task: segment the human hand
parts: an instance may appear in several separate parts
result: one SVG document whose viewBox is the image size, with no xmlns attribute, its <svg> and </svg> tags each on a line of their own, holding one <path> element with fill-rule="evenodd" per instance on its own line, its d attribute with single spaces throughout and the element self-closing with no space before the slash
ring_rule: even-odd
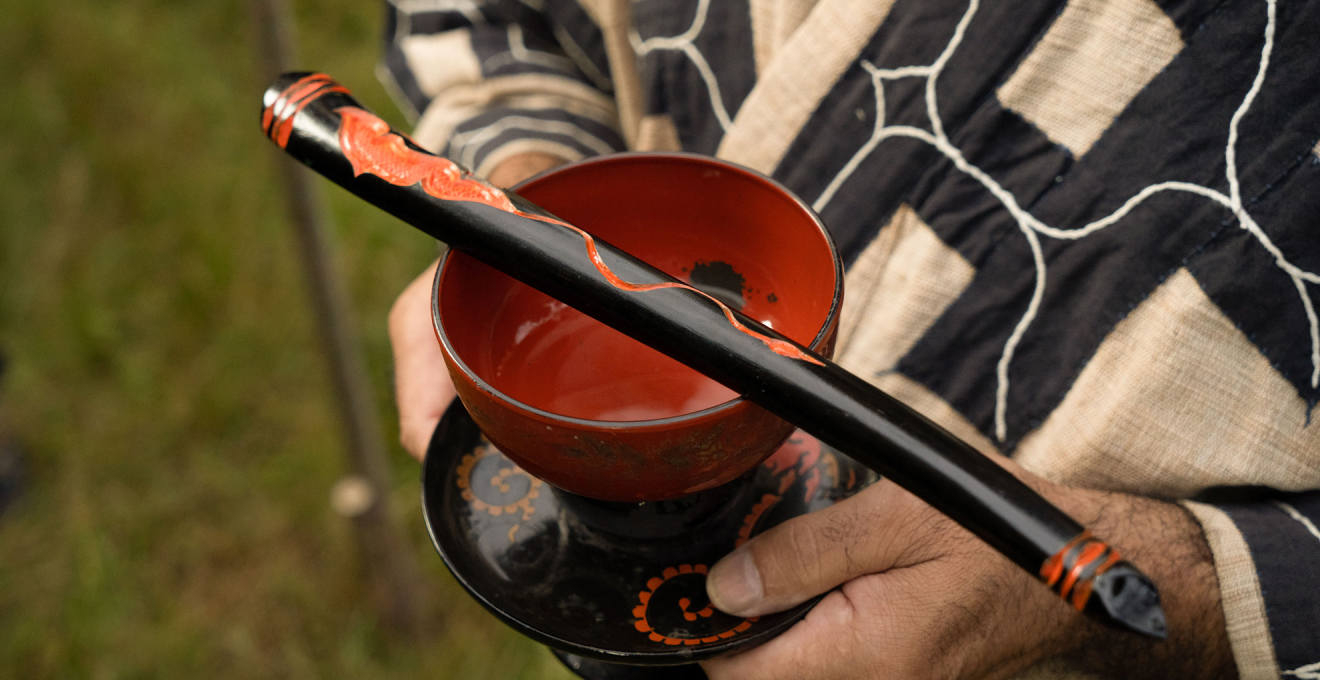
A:
<svg viewBox="0 0 1320 680">
<path fill-rule="evenodd" d="M 1227 637 L 1213 563 L 1199 525 L 1179 506 L 1128 496 L 1054 486 L 1003 461 L 1010 469 L 1116 548 L 1159 585 L 1171 635 L 1165 643 L 1104 627 L 1077 613 L 1033 577 L 914 496 L 887 480 L 827 509 L 786 522 L 745 544 L 711 568 L 707 583 L 712 602 L 726 612 L 746 617 L 781 610 L 836 587 L 797 625 L 758 648 L 703 663 L 710 679 L 807 680 L 882 678 L 1004 678 L 1050 656 L 1064 655 L 1089 668 L 1127 678 L 1231 678 L 1237 675 Z"/>
<path fill-rule="evenodd" d="M 449 376 L 434 329 L 431 311 L 431 292 L 438 259 L 407 286 L 394 303 L 388 317 L 389 334 L 394 360 L 396 401 L 399 413 L 400 440 L 406 451 L 419 461 L 423 460 L 433 431 L 457 392 Z"/>
</svg>

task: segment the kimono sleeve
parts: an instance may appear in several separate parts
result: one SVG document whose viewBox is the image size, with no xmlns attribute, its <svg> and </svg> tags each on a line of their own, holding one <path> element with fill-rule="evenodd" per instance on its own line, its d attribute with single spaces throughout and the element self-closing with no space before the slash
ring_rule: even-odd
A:
<svg viewBox="0 0 1320 680">
<path fill-rule="evenodd" d="M 1216 564 L 1227 626 L 1240 676 L 1245 680 L 1271 678 L 1320 678 L 1320 576 L 1320 490 L 1295 493 L 1276 493 L 1263 500 L 1212 504 L 1186 503 L 1206 531 Z"/>
<path fill-rule="evenodd" d="M 536 9 L 515 0 L 392 0 L 386 3 L 385 52 L 378 72 L 403 110 L 415 120 L 414 137 L 422 146 L 465 165 L 478 175 L 485 175 L 505 159 L 524 152 L 543 152 L 571 161 L 624 149 L 601 33 L 591 16 L 573 0 L 546 0 Z"/>
</svg>

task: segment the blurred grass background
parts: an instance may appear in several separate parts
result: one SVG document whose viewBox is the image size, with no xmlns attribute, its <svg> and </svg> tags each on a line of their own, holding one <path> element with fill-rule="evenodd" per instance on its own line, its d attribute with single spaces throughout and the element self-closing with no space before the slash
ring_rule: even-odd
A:
<svg viewBox="0 0 1320 680">
<path fill-rule="evenodd" d="M 27 450 L 27 485 L 16 504 L 0 516 L 0 678 L 568 678 L 552 656 L 487 615 L 454 584 L 425 537 L 418 501 L 418 470 L 396 445 L 385 315 L 395 294 L 436 255 L 433 242 L 336 188 L 325 188 L 335 223 L 334 242 L 355 310 L 395 464 L 394 500 L 411 546 L 434 592 L 432 634 L 419 644 L 394 638 L 376 624 L 350 525 L 328 505 L 329 488 L 344 473 L 343 437 L 276 171 L 276 151 L 258 130 L 259 95 L 263 88 L 248 0 L 7 0 L 0 28 L 0 349 L 10 361 L 0 389 L 2 417 Z M 374 76 L 381 12 L 378 0 L 302 0 L 295 3 L 302 66 L 331 73 L 394 124 L 405 124 Z"/>
</svg>

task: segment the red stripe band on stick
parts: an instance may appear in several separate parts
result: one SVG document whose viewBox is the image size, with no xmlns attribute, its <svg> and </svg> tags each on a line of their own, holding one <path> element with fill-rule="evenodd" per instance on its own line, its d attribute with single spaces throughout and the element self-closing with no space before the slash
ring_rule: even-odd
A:
<svg viewBox="0 0 1320 680">
<path fill-rule="evenodd" d="M 1042 563 L 1039 575 L 1042 580 L 1079 612 L 1084 609 L 1092 593 L 1094 580 L 1122 559 L 1119 552 L 1093 536 L 1089 531 L 1083 531 Z"/>
<path fill-rule="evenodd" d="M 282 115 L 290 101 L 304 95 L 325 83 L 331 82 L 328 76 L 319 73 L 303 77 L 286 87 L 275 100 L 263 110 L 262 126 L 267 136 L 273 138 L 274 124 Z"/>
<path fill-rule="evenodd" d="M 286 88 L 276 100 L 263 113 L 263 124 L 269 137 L 282 148 L 286 147 L 293 130 L 293 122 L 298 113 L 315 100 L 329 93 L 337 93 L 351 94 L 350 91 L 323 74 L 313 74 L 297 81 Z"/>
</svg>

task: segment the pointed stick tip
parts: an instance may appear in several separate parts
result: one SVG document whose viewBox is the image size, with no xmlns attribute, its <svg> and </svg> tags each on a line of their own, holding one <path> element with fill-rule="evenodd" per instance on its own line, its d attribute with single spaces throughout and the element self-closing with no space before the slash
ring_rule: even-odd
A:
<svg viewBox="0 0 1320 680">
<path fill-rule="evenodd" d="M 1127 561 L 1121 561 L 1095 578 L 1089 610 L 1093 609 L 1110 625 L 1162 640 L 1168 637 L 1167 621 L 1161 606 L 1159 592 L 1151 580 Z"/>
</svg>

